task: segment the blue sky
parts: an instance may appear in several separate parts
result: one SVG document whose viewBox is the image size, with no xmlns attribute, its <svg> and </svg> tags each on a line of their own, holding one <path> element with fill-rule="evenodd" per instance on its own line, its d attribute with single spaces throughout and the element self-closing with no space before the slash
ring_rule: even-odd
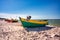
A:
<svg viewBox="0 0 60 40">
<path fill-rule="evenodd" d="M 16 17 L 14 18 L 21 16 L 21 17 L 25 17 L 29 15 L 31 15 L 33 19 L 60 19 L 59 15 L 60 17 L 60 13 L 58 12 L 60 12 L 59 5 L 59 3 L 60 5 L 59 0 L 0 0 L 0 17 L 14 17 L 12 18 Z"/>
</svg>

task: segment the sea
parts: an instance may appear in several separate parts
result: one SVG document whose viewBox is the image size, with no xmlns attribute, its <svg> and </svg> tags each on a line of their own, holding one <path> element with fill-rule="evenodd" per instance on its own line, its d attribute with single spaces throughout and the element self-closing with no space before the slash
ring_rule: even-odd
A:
<svg viewBox="0 0 60 40">
<path fill-rule="evenodd" d="M 51 25 L 60 27 L 60 19 L 46 19 L 48 20 L 48 24 Z"/>
</svg>

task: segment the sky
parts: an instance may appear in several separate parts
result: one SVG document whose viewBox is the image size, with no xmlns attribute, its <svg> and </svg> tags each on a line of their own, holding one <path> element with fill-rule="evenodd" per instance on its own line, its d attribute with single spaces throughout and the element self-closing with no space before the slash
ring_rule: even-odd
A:
<svg viewBox="0 0 60 40">
<path fill-rule="evenodd" d="M 60 14 L 60 6 L 59 8 L 60 4 L 59 6 L 60 2 L 59 4 L 60 1 L 58 0 L 0 0 L 0 17 L 11 18 L 18 18 L 19 16 L 22 17 L 26 18 L 26 16 L 32 16 L 32 19 L 60 19 L 60 16 L 59 18 Z"/>
</svg>

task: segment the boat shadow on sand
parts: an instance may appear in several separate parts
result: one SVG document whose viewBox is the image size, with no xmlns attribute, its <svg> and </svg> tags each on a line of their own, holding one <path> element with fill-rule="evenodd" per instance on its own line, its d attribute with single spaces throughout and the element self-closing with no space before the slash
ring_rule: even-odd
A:
<svg viewBox="0 0 60 40">
<path fill-rule="evenodd" d="M 26 28 L 27 31 L 42 31 L 49 30 L 53 28 L 56 28 L 54 27 L 44 26 L 46 27 L 42 27 L 30 28 Z"/>
</svg>

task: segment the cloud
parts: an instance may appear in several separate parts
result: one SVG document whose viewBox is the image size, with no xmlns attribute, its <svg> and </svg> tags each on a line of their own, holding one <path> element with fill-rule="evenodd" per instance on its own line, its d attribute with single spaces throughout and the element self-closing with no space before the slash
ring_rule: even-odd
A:
<svg viewBox="0 0 60 40">
<path fill-rule="evenodd" d="M 40 16 L 33 15 L 23 14 L 16 14 L 18 13 L 14 14 L 12 14 L 8 13 L 10 14 L 6 13 L 0 13 L 0 17 L 4 18 L 8 18 L 11 19 L 9 18 L 18 19 L 18 17 L 26 18 L 28 16 L 32 16 L 32 19 L 36 19 Z"/>
<path fill-rule="evenodd" d="M 2 18 L 6 18 L 11 19 L 11 18 L 15 19 L 19 19 L 19 17 L 26 18 L 28 16 L 32 16 L 32 19 L 59 19 L 59 16 L 54 16 L 46 15 L 48 16 L 43 15 L 31 14 L 25 14 L 19 13 L 21 14 L 17 13 L 13 14 L 15 13 L 0 13 L 0 17 Z"/>
</svg>

